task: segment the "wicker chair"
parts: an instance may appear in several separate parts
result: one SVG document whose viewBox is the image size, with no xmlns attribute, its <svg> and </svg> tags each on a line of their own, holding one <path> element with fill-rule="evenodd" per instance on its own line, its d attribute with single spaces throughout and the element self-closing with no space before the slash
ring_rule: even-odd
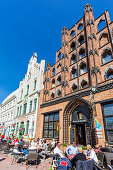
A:
<svg viewBox="0 0 113 170">
<path fill-rule="evenodd" d="M 36 166 L 37 168 L 38 160 L 38 156 L 37 149 L 31 149 L 33 150 L 28 150 L 27 164 L 28 167 L 28 162 L 31 161 L 36 161 Z"/>
</svg>

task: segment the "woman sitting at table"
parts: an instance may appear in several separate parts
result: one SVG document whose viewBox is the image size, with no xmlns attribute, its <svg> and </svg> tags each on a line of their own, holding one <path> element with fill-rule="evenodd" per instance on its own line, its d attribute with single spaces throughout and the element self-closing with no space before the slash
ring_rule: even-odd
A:
<svg viewBox="0 0 113 170">
<path fill-rule="evenodd" d="M 75 166 L 76 168 L 76 164 L 78 160 L 85 161 L 86 160 L 86 156 L 83 152 L 82 147 L 78 147 L 78 149 L 77 147 L 78 153 L 70 160 L 72 164 L 72 166 Z"/>
<path fill-rule="evenodd" d="M 91 146 L 92 145 L 87 145 L 87 152 L 86 153 L 87 159 L 91 159 L 95 161 L 97 164 L 98 162 L 98 160 L 95 152 Z"/>
</svg>

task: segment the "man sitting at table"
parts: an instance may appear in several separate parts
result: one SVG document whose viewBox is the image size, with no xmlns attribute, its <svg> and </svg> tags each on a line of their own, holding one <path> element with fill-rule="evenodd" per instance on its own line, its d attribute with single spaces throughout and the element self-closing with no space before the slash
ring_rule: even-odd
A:
<svg viewBox="0 0 113 170">
<path fill-rule="evenodd" d="M 63 153 L 60 148 L 61 147 L 61 143 L 59 141 L 58 143 L 57 141 L 56 146 L 54 150 L 54 154 L 57 154 L 61 156 L 61 157 L 65 157 L 63 154 Z"/>
<path fill-rule="evenodd" d="M 46 158 L 47 150 L 48 152 L 48 147 L 45 139 L 43 142 L 43 146 L 41 147 L 42 151 L 38 154 L 44 159 Z"/>
<path fill-rule="evenodd" d="M 69 155 L 67 154 L 71 155 L 74 155 L 78 153 L 77 147 L 75 142 L 72 142 L 72 145 L 68 146 L 66 149 L 66 154 Z"/>
</svg>

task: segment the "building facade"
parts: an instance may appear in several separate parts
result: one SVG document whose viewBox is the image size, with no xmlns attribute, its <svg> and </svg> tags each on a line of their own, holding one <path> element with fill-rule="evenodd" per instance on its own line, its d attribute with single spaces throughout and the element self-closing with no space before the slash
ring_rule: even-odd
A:
<svg viewBox="0 0 113 170">
<path fill-rule="evenodd" d="M 10 135 L 10 134 L 14 134 L 18 137 L 21 138 L 24 134 L 24 137 L 34 138 L 36 134 L 36 123 L 38 111 L 38 107 L 40 92 L 41 89 L 43 89 L 43 77 L 45 64 L 45 60 L 41 60 L 41 63 L 37 63 L 37 55 L 38 54 L 34 53 L 30 60 L 28 64 L 28 69 L 24 79 L 21 81 L 18 89 L 7 97 L 2 103 L 1 105 L 0 122 L 1 126 L 0 128 L 3 135 L 4 133 L 6 137 Z M 10 110 L 9 108 L 10 105 Z"/>
<path fill-rule="evenodd" d="M 56 62 L 52 67 L 50 63 L 47 64 L 46 69 L 44 76 L 44 88 L 41 92 L 40 101 L 40 106 L 38 114 L 37 125 L 37 137 L 44 138 L 50 140 L 53 138 L 62 142 L 70 143 L 74 140 L 77 143 L 85 145 L 90 144 L 95 145 L 100 144 L 104 145 L 106 140 L 109 144 L 113 144 L 113 96 L 112 98 L 113 90 L 113 26 L 113 22 L 111 22 L 108 11 L 106 11 L 96 19 L 94 19 L 93 10 L 90 4 L 86 4 L 84 8 L 84 12 L 83 16 L 72 28 L 68 29 L 65 26 L 62 31 L 62 46 L 56 53 Z"/>
<path fill-rule="evenodd" d="M 18 91 L 18 89 L 12 93 L 2 102 L 0 112 L 0 133 L 4 134 L 5 136 L 6 137 L 10 135 L 10 134 L 14 132 L 14 127 L 15 123 L 14 121 L 16 109 L 16 99 L 18 98 L 16 98 Z"/>
</svg>

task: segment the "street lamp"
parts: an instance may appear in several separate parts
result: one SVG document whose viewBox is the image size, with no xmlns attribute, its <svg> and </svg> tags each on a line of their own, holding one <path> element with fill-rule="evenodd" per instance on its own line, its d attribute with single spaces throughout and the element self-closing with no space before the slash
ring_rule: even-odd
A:
<svg viewBox="0 0 113 170">
<path fill-rule="evenodd" d="M 92 87 L 90 95 L 90 100 L 92 104 L 92 106 L 95 112 L 94 116 L 97 116 L 96 107 L 96 105 L 94 99 L 94 95 L 96 91 L 96 87 L 94 87 L 96 86 Z"/>
</svg>

